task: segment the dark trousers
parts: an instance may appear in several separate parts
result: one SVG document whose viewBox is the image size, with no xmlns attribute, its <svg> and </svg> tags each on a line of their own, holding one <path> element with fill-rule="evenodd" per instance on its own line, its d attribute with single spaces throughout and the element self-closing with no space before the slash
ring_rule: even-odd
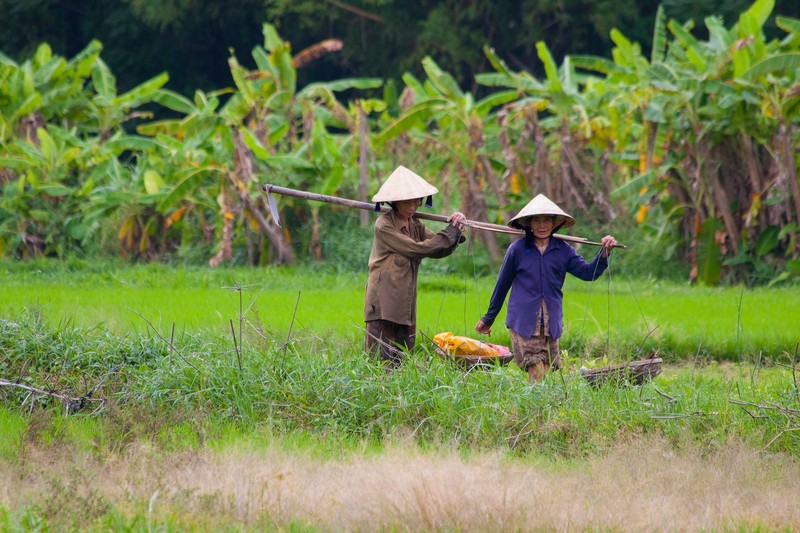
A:
<svg viewBox="0 0 800 533">
<path fill-rule="evenodd" d="M 404 350 L 410 351 L 415 347 L 416 326 L 399 324 L 385 320 L 375 320 L 366 322 L 366 336 L 365 343 L 366 351 L 372 354 L 379 354 L 381 360 L 387 362 L 394 368 L 401 363 Z"/>
</svg>

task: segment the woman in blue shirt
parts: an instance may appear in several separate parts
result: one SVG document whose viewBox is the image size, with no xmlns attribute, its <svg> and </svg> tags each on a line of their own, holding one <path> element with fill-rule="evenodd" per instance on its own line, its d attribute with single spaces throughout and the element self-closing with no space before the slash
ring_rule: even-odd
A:
<svg viewBox="0 0 800 533">
<path fill-rule="evenodd" d="M 550 368 L 557 369 L 560 364 L 558 342 L 563 330 L 562 289 L 567 272 L 584 281 L 593 281 L 601 276 L 608 266 L 608 256 L 617 242 L 613 236 L 607 235 L 601 241 L 603 248 L 591 262 L 587 262 L 572 246 L 551 236 L 558 230 L 575 224 L 575 220 L 542 194 L 538 195 L 509 222 L 509 226 L 525 230 L 525 238 L 519 239 L 509 246 L 486 313 L 478 322 L 475 331 L 488 335 L 510 289 L 506 325 L 510 331 L 514 359 L 518 366 L 527 372 L 531 383 L 540 382 Z"/>
</svg>

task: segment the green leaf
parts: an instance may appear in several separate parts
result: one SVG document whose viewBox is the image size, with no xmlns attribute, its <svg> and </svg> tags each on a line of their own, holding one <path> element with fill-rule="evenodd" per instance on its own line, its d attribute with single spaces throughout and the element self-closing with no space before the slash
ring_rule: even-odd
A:
<svg viewBox="0 0 800 533">
<path fill-rule="evenodd" d="M 37 128 L 37 134 L 39 141 L 41 153 L 45 160 L 52 163 L 56 161 L 58 157 L 58 150 L 55 142 L 49 133 L 45 129 L 40 127 L 41 128 Z"/>
<path fill-rule="evenodd" d="M 755 81 L 760 77 L 768 74 L 779 73 L 789 75 L 796 75 L 796 71 L 800 68 L 800 53 L 785 53 L 770 56 L 755 64 L 741 76 L 744 80 Z"/>
<path fill-rule="evenodd" d="M 647 186 L 651 186 L 656 180 L 658 176 L 663 175 L 671 165 L 665 164 L 650 170 L 637 176 L 611 192 L 611 198 L 622 198 L 633 195 L 638 195 L 638 191 Z"/>
<path fill-rule="evenodd" d="M 165 89 L 158 89 L 153 95 L 153 101 L 171 110 L 185 114 L 191 114 L 195 109 L 195 107 L 189 99 L 182 95 L 173 91 Z"/>
<path fill-rule="evenodd" d="M 0 168 L 6 168 L 14 170 L 20 170 L 28 168 L 31 163 L 27 160 L 22 158 L 14 157 L 0 156 Z"/>
<path fill-rule="evenodd" d="M 248 128 L 240 128 L 241 134 L 242 132 L 244 142 L 257 158 L 264 160 L 269 158 L 270 154 L 266 148 L 262 144 Z"/>
<path fill-rule="evenodd" d="M 645 109 L 643 114 L 643 118 L 648 121 L 658 123 L 667 123 L 667 121 L 664 112 L 664 108 L 663 104 L 659 102 L 654 99 L 650 101 Z"/>
<path fill-rule="evenodd" d="M 166 133 L 169 133 L 173 135 L 177 135 L 184 128 L 181 122 L 177 120 L 164 120 L 162 121 L 156 121 L 145 124 L 136 125 L 136 132 L 141 135 L 150 136 L 155 136 Z"/>
<path fill-rule="evenodd" d="M 738 26 L 739 34 L 739 38 L 745 38 L 751 36 L 760 36 L 763 27 L 774 9 L 775 0 L 756 0 L 749 9 L 740 15 Z"/>
<path fill-rule="evenodd" d="M 105 143 L 105 147 L 117 154 L 120 154 L 125 151 L 136 151 L 145 152 L 152 149 L 163 148 L 164 146 L 159 142 L 151 138 L 136 136 L 124 135 L 111 140 Z"/>
<path fill-rule="evenodd" d="M 47 85 L 53 82 L 53 78 L 61 73 L 67 65 L 64 59 L 60 57 L 57 57 L 50 60 L 36 71 L 34 76 L 36 80 L 37 86 Z"/>
<path fill-rule="evenodd" d="M 793 34 L 800 37 L 800 19 L 777 15 L 775 20 L 775 24 L 780 28 L 788 33 Z"/>
<path fill-rule="evenodd" d="M 83 78 L 88 77 L 94 68 L 95 64 L 98 60 L 103 47 L 100 41 L 93 39 L 86 47 L 68 62 L 68 68 L 74 71 L 75 75 L 79 78 Z"/>
<path fill-rule="evenodd" d="M 149 194 L 158 194 L 165 185 L 164 181 L 158 172 L 154 170 L 147 170 L 144 175 L 144 181 L 145 191 Z"/>
<path fill-rule="evenodd" d="M 32 113 L 41 107 L 42 103 L 42 96 L 37 90 L 27 96 L 19 105 L 15 110 L 11 118 L 12 121 Z"/>
<path fill-rule="evenodd" d="M 3 65 L 11 67 L 18 68 L 18 64 L 12 59 L 8 56 L 0 52 L 0 65 Z"/>
<path fill-rule="evenodd" d="M 779 229 L 775 226 L 769 226 L 759 236 L 755 246 L 755 250 L 757 257 L 763 257 L 769 253 L 778 245 L 779 239 Z"/>
<path fill-rule="evenodd" d="M 74 189 L 61 184 L 55 183 L 44 183 L 46 184 L 41 184 L 36 187 L 37 191 L 52 197 L 67 196 L 71 195 L 73 193 Z"/>
<path fill-rule="evenodd" d="M 298 157 L 285 155 L 281 156 L 272 156 L 264 160 L 268 166 L 278 169 L 313 169 L 314 165 L 310 162 L 304 159 Z"/>
<path fill-rule="evenodd" d="M 52 50 L 49 44 L 43 43 L 38 46 L 36 51 L 34 55 L 34 63 L 38 68 L 50 61 L 52 57 Z"/>
<path fill-rule="evenodd" d="M 272 147 L 279 142 L 289 133 L 290 129 L 289 122 L 283 121 L 275 127 L 272 128 L 268 136 L 268 141 Z"/>
<path fill-rule="evenodd" d="M 383 78 L 347 78 L 324 83 L 331 91 L 340 92 L 352 89 L 361 89 L 359 90 L 379 88 L 383 83 Z M 315 84 L 309 84 L 306 88 L 310 86 Z"/>
<path fill-rule="evenodd" d="M 175 205 L 187 198 L 192 191 L 202 183 L 203 179 L 218 170 L 204 166 L 180 173 L 176 184 L 172 190 L 161 202 L 158 207 L 158 211 L 162 213 L 166 212 Z"/>
<path fill-rule="evenodd" d="M 319 190 L 321 194 L 328 195 L 333 195 L 339 187 L 343 179 L 344 175 L 340 168 L 338 169 L 334 169 L 330 172 L 328 172 L 327 176 L 322 184 L 321 188 Z"/>
<path fill-rule="evenodd" d="M 651 55 L 651 64 L 661 63 L 666 56 L 668 42 L 666 32 L 666 16 L 662 4 L 659 3 L 656 14 L 653 35 L 653 41 Z"/>
<path fill-rule="evenodd" d="M 38 209 L 32 209 L 29 213 L 31 218 L 38 221 L 46 221 L 52 218 L 53 214 L 51 211 Z"/>
<path fill-rule="evenodd" d="M 783 226 L 780 230 L 778 238 L 781 240 L 787 236 L 793 233 L 800 232 L 800 225 L 796 224 L 797 223 L 794 223 Z"/>
<path fill-rule="evenodd" d="M 271 51 L 276 48 L 284 45 L 284 41 L 280 37 L 274 25 L 268 23 L 264 23 L 262 27 L 262 33 L 264 37 L 264 47 L 267 51 Z"/>
<path fill-rule="evenodd" d="M 92 74 L 92 79 L 95 91 L 100 98 L 101 105 L 111 105 L 116 97 L 116 82 L 115 78 L 106 64 L 99 58 L 95 64 Z"/>
<path fill-rule="evenodd" d="M 673 20 L 668 23 L 668 27 L 675 37 L 677 42 L 684 48 L 688 58 L 692 64 L 699 72 L 705 72 L 706 63 L 703 58 L 703 54 L 700 46 L 697 40 L 690 32 L 690 25 L 683 26 Z"/>
<path fill-rule="evenodd" d="M 713 49 L 719 52 L 727 51 L 735 42 L 733 35 L 727 29 L 724 25 L 723 19 L 719 16 L 710 16 L 705 18 L 705 24 L 709 31 L 709 41 Z"/>
<path fill-rule="evenodd" d="M 255 46 L 251 52 L 251 54 L 256 64 L 257 70 L 262 73 L 267 73 L 271 75 L 272 67 L 269 60 L 269 53 L 261 46 Z"/>
<path fill-rule="evenodd" d="M 648 76 L 654 80 L 653 83 L 661 83 L 661 88 L 666 90 L 677 91 L 678 78 L 675 72 L 668 66 L 664 64 L 656 64 L 649 67 L 647 71 Z"/>
<path fill-rule="evenodd" d="M 410 88 L 417 98 L 423 98 L 426 96 L 426 92 L 424 86 L 413 74 L 407 72 L 402 75 L 403 82 Z"/>
<path fill-rule="evenodd" d="M 431 83 L 441 92 L 452 99 L 461 100 L 465 97 L 464 93 L 458 85 L 454 78 L 448 73 L 442 70 L 434 60 L 427 55 L 422 61 L 423 68 L 428 76 Z"/>
<path fill-rule="evenodd" d="M 287 47 L 279 47 L 272 51 L 270 55 L 271 61 L 275 66 L 279 77 L 276 81 L 278 86 L 292 94 L 296 93 L 296 72 L 290 52 Z"/>
<path fill-rule="evenodd" d="M 592 71 L 607 75 L 614 73 L 618 73 L 628 71 L 619 65 L 606 58 L 588 55 L 576 55 L 570 56 L 573 64 L 576 68 Z"/>
<path fill-rule="evenodd" d="M 491 94 L 480 101 L 475 106 L 477 111 L 480 116 L 487 116 L 494 107 L 501 106 L 518 99 L 520 93 L 516 90 L 508 90 Z"/>
<path fill-rule="evenodd" d="M 786 262 L 786 270 L 794 275 L 800 276 L 800 258 L 791 260 Z"/>
<path fill-rule="evenodd" d="M 434 108 L 432 100 L 413 106 L 401 115 L 401 117 L 391 123 L 374 137 L 377 143 L 384 142 L 394 138 L 408 131 L 420 122 L 425 123 L 432 115 Z M 436 100 L 436 102 L 442 103 L 446 103 L 446 100 Z"/>
<path fill-rule="evenodd" d="M 707 69 L 707 63 L 704 57 L 700 51 L 696 48 L 690 48 L 686 50 L 687 57 L 692 65 L 700 72 L 705 73 Z"/>
<path fill-rule="evenodd" d="M 510 79 L 511 81 L 516 75 L 510 70 L 502 59 L 495 53 L 494 49 L 484 45 L 483 50 L 490 63 L 497 73 Z"/>
<path fill-rule="evenodd" d="M 610 33 L 611 40 L 616 44 L 616 52 L 614 56 L 619 65 L 626 68 L 635 68 L 636 64 L 636 52 L 631 41 L 626 37 L 617 29 L 613 28 Z"/>
<path fill-rule="evenodd" d="M 538 41 L 536 45 L 539 59 L 543 62 L 550 90 L 560 92 L 563 90 L 558 75 L 558 69 L 550 51 L 546 44 L 542 41 Z"/>
</svg>

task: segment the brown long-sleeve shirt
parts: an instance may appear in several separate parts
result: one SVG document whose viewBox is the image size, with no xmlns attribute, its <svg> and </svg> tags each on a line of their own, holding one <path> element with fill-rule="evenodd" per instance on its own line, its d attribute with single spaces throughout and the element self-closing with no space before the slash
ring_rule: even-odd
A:
<svg viewBox="0 0 800 533">
<path fill-rule="evenodd" d="M 390 211 L 380 216 L 375 223 L 373 244 L 368 264 L 368 278 L 365 297 L 365 321 L 378 320 L 385 320 L 404 325 L 416 325 L 417 276 L 421 260 L 426 257 L 437 258 L 446 257 L 454 251 L 461 239 L 461 231 L 451 224 L 438 233 L 434 233 L 415 217 L 410 220 L 410 232 L 404 227 L 394 211 Z"/>
</svg>

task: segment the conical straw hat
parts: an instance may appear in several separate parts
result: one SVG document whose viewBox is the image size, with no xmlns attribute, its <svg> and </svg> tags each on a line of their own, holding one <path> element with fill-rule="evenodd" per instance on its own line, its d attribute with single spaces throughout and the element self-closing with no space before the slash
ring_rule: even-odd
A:
<svg viewBox="0 0 800 533">
<path fill-rule="evenodd" d="M 509 221 L 508 225 L 513 228 L 524 229 L 520 222 L 523 219 L 537 215 L 551 215 L 555 217 L 555 228 L 564 228 L 569 227 L 575 224 L 575 219 L 564 211 L 544 195 L 539 194 L 532 200 L 514 217 Z"/>
<path fill-rule="evenodd" d="M 382 185 L 377 193 L 373 196 L 372 201 L 377 203 L 384 202 L 393 202 L 427 197 L 438 192 L 438 189 L 404 166 L 400 165 L 397 168 Z"/>
</svg>

